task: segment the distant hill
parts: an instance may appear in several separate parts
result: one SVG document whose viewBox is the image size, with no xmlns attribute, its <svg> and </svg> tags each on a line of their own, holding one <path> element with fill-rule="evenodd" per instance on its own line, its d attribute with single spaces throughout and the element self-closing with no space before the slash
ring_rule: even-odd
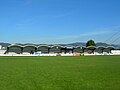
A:
<svg viewBox="0 0 120 90">
<path fill-rule="evenodd" d="M 99 42 L 95 44 L 98 46 L 112 46 L 117 49 L 120 49 L 120 45 L 110 44 Z M 86 46 L 86 43 L 78 42 L 69 44 L 67 45 L 79 46 Z"/>
<path fill-rule="evenodd" d="M 8 43 L 0 43 L 0 45 L 4 46 L 2 47 L 6 47 L 12 44 Z"/>
<path fill-rule="evenodd" d="M 120 49 L 120 45 L 118 45 L 112 44 L 112 45 L 105 43 L 99 42 L 95 44 L 98 46 L 112 46 L 116 48 L 116 49 Z M 60 45 L 67 46 L 65 45 L 78 46 L 86 46 L 86 43 L 82 42 L 75 42 L 77 43 L 64 44 L 58 44 L 56 45 Z M 37 44 L 27 43 L 25 44 L 17 43 L 15 44 L 22 45 L 44 45 L 42 44 Z M 2 47 L 6 47 L 12 44 L 8 43 L 0 43 L 0 45 L 4 46 Z M 51 45 L 52 45 L 52 44 L 51 43 Z"/>
<path fill-rule="evenodd" d="M 77 43 L 72 43 L 67 45 L 79 46 L 85 46 L 87 44 L 83 42 L 75 42 Z"/>
</svg>

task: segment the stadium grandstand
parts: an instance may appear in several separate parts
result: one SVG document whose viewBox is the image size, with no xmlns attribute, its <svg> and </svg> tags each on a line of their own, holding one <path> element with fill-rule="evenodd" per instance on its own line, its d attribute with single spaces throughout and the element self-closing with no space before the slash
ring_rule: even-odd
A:
<svg viewBox="0 0 120 90">
<path fill-rule="evenodd" d="M 19 45 L 15 44 L 13 45 L 9 45 L 6 50 L 2 51 L 2 53 L 0 53 L 0 56 L 73 56 L 88 55 L 120 55 L 120 51 L 119 50 L 115 50 L 113 46 L 106 46 L 108 47 L 102 46 L 97 46 L 99 47 L 93 46 L 86 47 L 84 46 L 70 46 L 54 45 Z"/>
</svg>

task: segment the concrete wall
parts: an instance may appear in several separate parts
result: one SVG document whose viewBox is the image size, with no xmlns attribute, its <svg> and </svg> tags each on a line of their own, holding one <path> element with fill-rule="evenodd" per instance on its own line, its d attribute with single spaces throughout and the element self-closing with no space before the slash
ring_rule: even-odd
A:
<svg viewBox="0 0 120 90">
<path fill-rule="evenodd" d="M 2 47 L 0 44 L 0 49 L 1 51 Z"/>
</svg>

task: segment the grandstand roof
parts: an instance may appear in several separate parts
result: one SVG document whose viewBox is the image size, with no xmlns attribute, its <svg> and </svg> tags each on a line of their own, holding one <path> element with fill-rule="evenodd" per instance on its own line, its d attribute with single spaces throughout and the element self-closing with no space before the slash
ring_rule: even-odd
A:
<svg viewBox="0 0 120 90">
<path fill-rule="evenodd" d="M 11 47 L 17 47 L 21 48 L 24 47 L 22 48 L 31 47 L 38 48 L 42 47 L 51 48 L 55 47 L 62 48 L 72 49 L 76 48 L 87 49 L 114 49 L 114 47 L 112 46 L 106 46 L 108 47 L 102 46 L 97 46 L 99 47 L 93 46 L 87 46 L 89 47 L 84 46 L 80 47 L 82 46 L 77 46 L 67 45 L 69 46 L 56 45 L 51 46 L 49 45 L 38 45 L 40 46 L 34 45 L 21 45 L 13 44 L 15 45 L 11 45 L 7 46 L 10 48 Z"/>
<path fill-rule="evenodd" d="M 48 45 L 39 45 L 37 48 L 43 47 L 50 48 L 50 46 Z"/>
<path fill-rule="evenodd" d="M 23 46 L 24 48 L 28 47 L 32 47 L 37 48 L 37 46 L 35 45 L 27 45 Z"/>
<path fill-rule="evenodd" d="M 54 45 L 50 47 L 52 48 L 56 47 L 61 48 L 65 48 L 65 46 L 58 45 Z"/>
<path fill-rule="evenodd" d="M 112 46 L 108 46 L 105 48 L 110 49 L 114 49 L 114 47 Z"/>
<path fill-rule="evenodd" d="M 89 46 L 85 48 L 89 49 L 96 49 L 98 47 L 94 46 Z"/>
<path fill-rule="evenodd" d="M 15 45 L 10 45 L 7 47 L 24 47 L 21 45 L 17 45 L 13 44 Z"/>
<path fill-rule="evenodd" d="M 97 49 L 105 49 L 107 47 L 103 46 L 98 46 Z"/>
</svg>

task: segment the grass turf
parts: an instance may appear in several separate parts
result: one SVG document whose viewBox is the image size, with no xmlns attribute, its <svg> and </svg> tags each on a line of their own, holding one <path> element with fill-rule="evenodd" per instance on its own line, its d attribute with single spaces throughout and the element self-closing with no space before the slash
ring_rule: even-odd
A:
<svg viewBox="0 0 120 90">
<path fill-rule="evenodd" d="M 79 57 L 0 57 L 0 90 L 120 90 L 120 56 L 89 56 L 81 57 L 83 56 Z"/>
</svg>

